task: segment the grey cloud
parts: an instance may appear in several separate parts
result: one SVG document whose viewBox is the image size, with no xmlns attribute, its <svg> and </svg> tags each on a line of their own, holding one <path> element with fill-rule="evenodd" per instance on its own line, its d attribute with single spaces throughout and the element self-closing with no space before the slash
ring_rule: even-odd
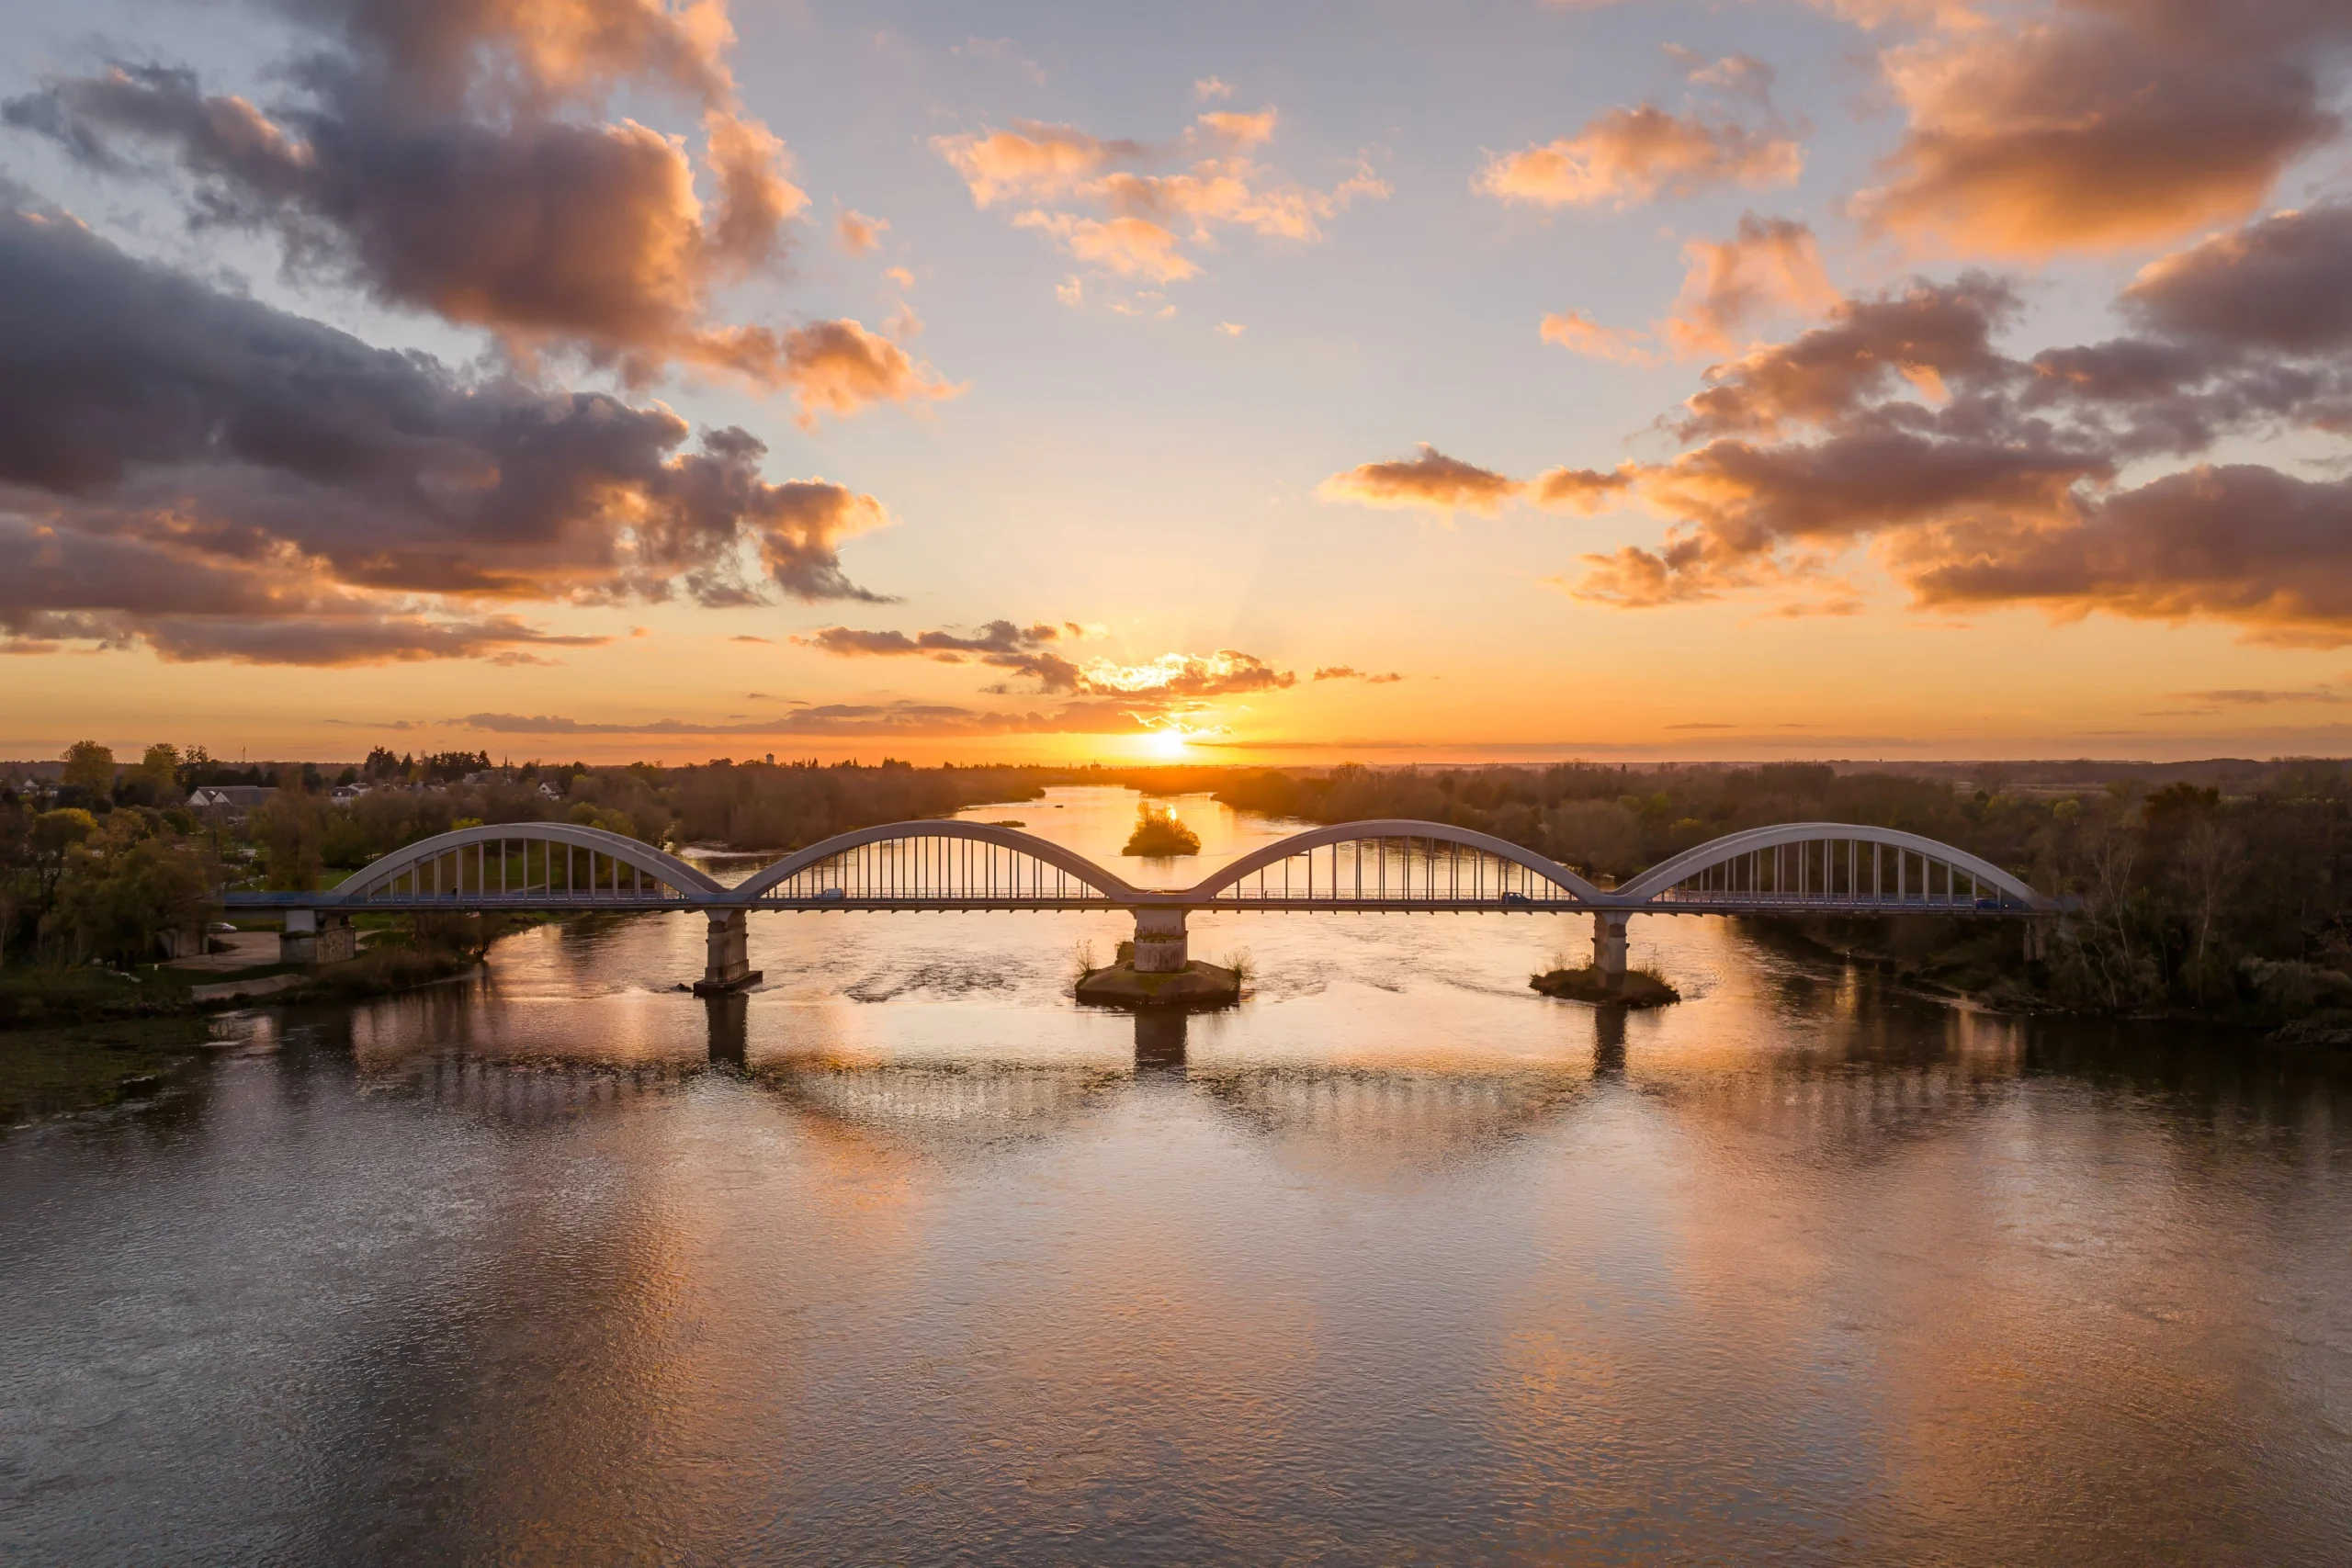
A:
<svg viewBox="0 0 2352 1568">
<path fill-rule="evenodd" d="M 1911 575 L 1916 592 L 1928 605 L 2040 603 L 2064 613 L 2099 608 L 2141 618 L 2180 620 L 2201 615 L 2238 624 L 2256 641 L 2336 648 L 2352 642 L 2352 480 L 2309 481 L 2257 466 L 2204 467 L 2158 479 L 2089 506 L 2081 526 L 2052 532 L 2015 528 L 1993 520 L 1957 530 L 1933 546 L 1933 558 Z"/>
<path fill-rule="evenodd" d="M 970 660 L 1038 681 L 1041 693 L 1069 693 L 1078 689 L 1081 677 L 1078 665 L 1048 650 L 1046 646 L 1060 639 L 1063 628 L 1048 622 L 1023 626 L 1001 618 L 982 625 L 972 637 L 942 630 L 928 630 L 912 637 L 896 630 L 868 631 L 837 626 L 822 628 L 811 637 L 794 640 L 837 657 L 889 657 L 927 656 L 946 663 Z"/>
<path fill-rule="evenodd" d="M 201 557 L 254 559 L 291 545 L 350 584 L 393 591 L 511 597 L 668 595 L 676 586 L 707 604 L 753 598 L 740 561 L 754 557 L 765 581 L 798 599 L 873 599 L 841 571 L 839 540 L 888 520 L 874 499 L 819 479 L 769 483 L 758 471 L 764 446 L 740 429 L 706 432 L 698 452 L 681 452 L 689 427 L 664 408 L 638 408 L 601 394 L 544 390 L 512 379 L 468 383 L 425 355 L 379 350 L 346 334 L 133 259 L 62 215 L 0 211 L 0 482 L 53 494 L 58 517 L 87 532 L 142 536 Z"/>
<path fill-rule="evenodd" d="M 2352 341 L 2352 205 L 2337 204 L 2273 215 L 2235 231 L 2213 237 L 2147 268 L 2122 295 L 2123 307 L 2150 331 L 2170 336 L 2223 344 L 2234 350 L 2267 349 L 2300 355 L 2335 351 Z"/>
</svg>

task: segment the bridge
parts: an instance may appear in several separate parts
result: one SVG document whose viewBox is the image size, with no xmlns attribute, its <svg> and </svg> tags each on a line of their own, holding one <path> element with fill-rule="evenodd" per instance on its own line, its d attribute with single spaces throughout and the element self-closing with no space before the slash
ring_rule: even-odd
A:
<svg viewBox="0 0 2352 1568">
<path fill-rule="evenodd" d="M 1736 831 L 1674 856 L 1617 887 L 1603 889 L 1567 867 L 1499 838 L 1439 823 L 1398 819 L 1353 822 L 1306 830 L 1251 852 L 1184 889 L 1143 889 L 1080 853 L 1018 829 L 950 819 L 903 822 L 847 832 L 786 855 L 731 887 L 658 847 L 598 829 L 547 821 L 471 827 L 424 840 L 382 857 L 329 892 L 228 892 L 222 900 L 232 910 L 282 912 L 287 962 L 321 962 L 352 955 L 354 913 L 698 910 L 709 918 L 706 972 L 696 991 L 737 989 L 761 978 L 748 964 L 747 918 L 752 911 L 1130 910 L 1136 922 L 1135 968 L 1172 974 L 1187 964 L 1186 919 L 1193 911 L 1589 914 L 1594 918 L 1593 966 L 1608 977 L 1624 975 L 1628 920 L 1636 914 L 2028 917 L 2063 908 L 2001 868 L 1946 843 L 1894 829 L 1852 824 L 1797 823 Z"/>
</svg>

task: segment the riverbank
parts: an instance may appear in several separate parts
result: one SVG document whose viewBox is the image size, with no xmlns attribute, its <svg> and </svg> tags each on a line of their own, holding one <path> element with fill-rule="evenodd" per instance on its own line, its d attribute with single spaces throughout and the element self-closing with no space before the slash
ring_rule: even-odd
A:
<svg viewBox="0 0 2352 1568">
<path fill-rule="evenodd" d="M 379 941 L 347 962 L 320 966 L 266 964 L 235 971 L 186 970 L 162 965 L 129 972 L 89 966 L 0 969 L 0 1032 L 53 1031 L 141 1021 L 192 1018 L 257 998 L 348 1000 L 383 995 L 452 977 L 480 965 L 481 950 L 469 946 L 424 945 Z"/>
<path fill-rule="evenodd" d="M 2052 993 L 2043 964 L 2021 956 L 2019 928 L 2010 923 L 1930 919 L 1880 921 L 1818 919 L 1794 923 L 1752 921 L 1756 934 L 1811 953 L 1825 954 L 1873 970 L 1906 988 L 2000 1014 L 2193 1024 L 2229 1031 L 2283 1050 L 2322 1055 L 2352 1052 L 2352 976 L 2320 965 L 2248 961 L 2203 1005 L 2178 1000 L 2115 1007 L 2088 1006 Z"/>
</svg>

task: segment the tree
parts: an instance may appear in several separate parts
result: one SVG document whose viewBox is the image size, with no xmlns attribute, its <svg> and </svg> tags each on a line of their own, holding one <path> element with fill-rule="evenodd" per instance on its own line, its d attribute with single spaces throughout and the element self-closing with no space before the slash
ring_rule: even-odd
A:
<svg viewBox="0 0 2352 1568">
<path fill-rule="evenodd" d="M 177 779 L 181 760 L 176 747 L 168 744 L 149 745 L 138 765 L 125 772 L 114 789 L 118 804 L 158 807 L 175 804 L 181 798 Z"/>
<path fill-rule="evenodd" d="M 90 812 L 75 807 L 45 811 L 33 819 L 29 835 L 39 908 L 45 911 L 53 905 L 70 852 L 91 839 L 97 831 L 96 820 Z"/>
<path fill-rule="evenodd" d="M 316 804 L 304 795 L 282 787 L 277 795 L 253 815 L 253 828 L 265 851 L 268 885 L 272 889 L 307 891 L 313 887 L 322 865 L 323 820 Z"/>
<path fill-rule="evenodd" d="M 114 782 L 115 760 L 111 749 L 94 741 L 85 740 L 74 743 L 64 754 L 64 767 L 61 781 L 62 787 L 79 789 L 93 796 L 110 796 Z"/>
<path fill-rule="evenodd" d="M 14 796 L 0 793 L 0 957 L 4 957 L 20 918 L 33 900 L 31 831 L 33 815 Z"/>
<path fill-rule="evenodd" d="M 132 962 L 153 954 L 160 931 L 202 925 L 216 914 L 209 865 L 199 853 L 181 841 L 155 835 L 125 843 L 126 835 L 114 835 L 73 852 L 59 888 L 56 908 L 43 919 L 44 933 L 69 941 L 79 957 Z"/>
</svg>

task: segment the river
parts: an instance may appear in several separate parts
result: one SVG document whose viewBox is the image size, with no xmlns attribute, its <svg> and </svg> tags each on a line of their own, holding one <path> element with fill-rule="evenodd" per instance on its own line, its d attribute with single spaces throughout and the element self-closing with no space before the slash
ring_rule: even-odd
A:
<svg viewBox="0 0 2352 1568">
<path fill-rule="evenodd" d="M 754 915 L 755 995 L 709 1006 L 669 988 L 700 972 L 699 917 L 622 917 L 535 928 L 500 942 L 483 976 L 360 1007 L 234 1015 L 200 1066 L 139 1103 L 0 1134 L 0 1561 L 29 1563 L 1589 1562 L 2066 1563 L 2352 1562 L 2352 1073 L 2185 1027 L 2020 1021 L 1953 1008 L 1716 919 L 1636 919 L 1633 953 L 1682 987 L 1682 1006 L 1625 1017 L 1534 997 L 1526 977 L 1589 943 L 1589 919 L 1551 916 L 1196 915 L 1193 955 L 1250 954 L 1254 990 L 1238 1009 L 1173 1024 L 1077 1010 L 1068 996 L 1080 943 L 1108 960 L 1123 915 Z M 985 810 L 1117 864 L 1134 796 L 1076 789 Z M 1285 829 L 1185 798 L 1204 853 L 1136 876 L 1175 886 Z"/>
</svg>

